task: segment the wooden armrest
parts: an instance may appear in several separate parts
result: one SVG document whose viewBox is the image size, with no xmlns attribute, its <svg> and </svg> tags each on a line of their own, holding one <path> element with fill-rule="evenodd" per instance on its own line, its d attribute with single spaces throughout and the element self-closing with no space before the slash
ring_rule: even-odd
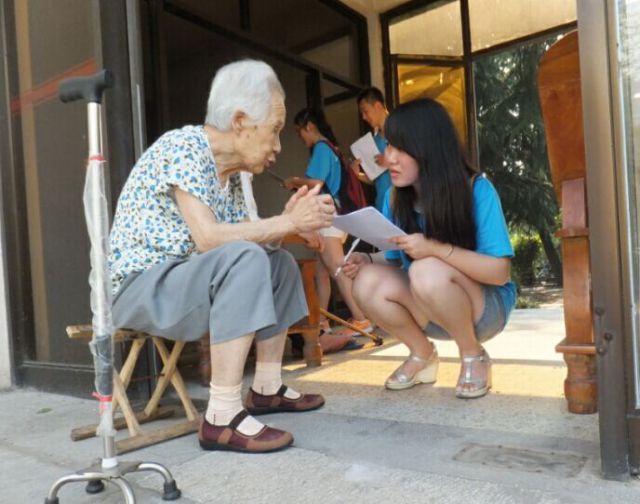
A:
<svg viewBox="0 0 640 504">
<path fill-rule="evenodd" d="M 283 244 L 296 244 L 305 245 L 306 241 L 298 234 L 289 234 L 284 237 L 282 241 Z"/>
<path fill-rule="evenodd" d="M 556 352 L 565 354 L 566 353 L 572 354 L 595 355 L 596 351 L 595 344 L 585 344 L 567 343 L 566 337 L 556 345 L 555 350 Z"/>
<path fill-rule="evenodd" d="M 312 245 L 299 234 L 289 234 L 284 237 L 282 241 L 282 245 L 292 245 L 290 244 L 298 245 L 302 245 L 310 250 L 314 251 L 318 251 L 320 247 L 310 246 Z"/>
</svg>

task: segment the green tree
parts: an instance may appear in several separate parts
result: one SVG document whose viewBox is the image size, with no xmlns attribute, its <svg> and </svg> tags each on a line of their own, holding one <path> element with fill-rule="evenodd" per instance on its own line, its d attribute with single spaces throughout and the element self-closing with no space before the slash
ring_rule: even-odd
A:
<svg viewBox="0 0 640 504">
<path fill-rule="evenodd" d="M 560 281 L 562 277 L 560 256 L 552 238 L 557 226 L 559 210 L 550 175 L 544 129 L 539 102 L 537 84 L 537 71 L 540 58 L 556 38 L 544 42 L 527 45 L 477 59 L 474 69 L 480 161 L 481 168 L 488 173 L 499 191 L 506 218 L 511 227 L 537 233 L 540 239 L 554 277 Z"/>
</svg>

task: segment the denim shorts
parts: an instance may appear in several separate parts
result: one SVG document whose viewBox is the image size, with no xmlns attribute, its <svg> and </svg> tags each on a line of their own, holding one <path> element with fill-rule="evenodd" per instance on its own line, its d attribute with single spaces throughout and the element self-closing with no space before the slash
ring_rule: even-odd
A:
<svg viewBox="0 0 640 504">
<path fill-rule="evenodd" d="M 481 317 L 474 327 L 476 337 L 479 342 L 484 342 L 490 339 L 502 331 L 506 324 L 506 316 L 504 306 L 497 287 L 488 285 L 481 285 L 484 294 L 485 304 Z M 425 335 L 433 339 L 446 340 L 452 339 L 445 329 L 433 322 L 430 322 L 424 330 Z"/>
</svg>

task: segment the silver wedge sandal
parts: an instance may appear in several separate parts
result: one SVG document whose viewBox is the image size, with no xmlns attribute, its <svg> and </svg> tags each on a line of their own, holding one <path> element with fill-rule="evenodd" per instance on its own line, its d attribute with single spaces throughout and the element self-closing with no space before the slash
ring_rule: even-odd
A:
<svg viewBox="0 0 640 504">
<path fill-rule="evenodd" d="M 482 354 L 474 356 L 463 356 L 462 358 L 460 375 L 456 387 L 456 396 L 459 398 L 478 398 L 487 394 L 492 385 L 492 378 L 491 361 L 487 352 L 483 349 Z M 478 377 L 480 366 L 484 367 L 482 375 L 482 379 Z M 474 385 L 474 388 L 470 390 L 465 390 L 465 385 Z"/>
<path fill-rule="evenodd" d="M 438 353 L 434 346 L 433 351 L 428 359 L 424 359 L 415 355 L 410 355 L 408 359 L 398 368 L 394 372 L 385 382 L 385 388 L 392 390 L 401 390 L 409 388 L 420 383 L 432 384 L 436 382 L 439 363 Z M 425 366 L 410 377 L 404 370 L 405 363 L 411 361 L 425 365 Z"/>
</svg>

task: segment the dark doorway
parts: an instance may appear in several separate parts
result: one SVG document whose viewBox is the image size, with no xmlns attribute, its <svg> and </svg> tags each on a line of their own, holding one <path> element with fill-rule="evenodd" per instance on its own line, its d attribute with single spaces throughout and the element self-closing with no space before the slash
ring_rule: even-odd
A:
<svg viewBox="0 0 640 504">
<path fill-rule="evenodd" d="M 215 71 L 224 64 L 243 58 L 264 60 L 274 68 L 285 90 L 288 119 L 307 104 L 322 104 L 341 144 L 346 147 L 360 135 L 360 124 L 355 97 L 359 89 L 368 83 L 368 53 L 366 49 L 366 24 L 363 17 L 338 3 L 313 0 L 278 0 L 269 2 L 229 0 L 222 2 L 172 1 L 159 2 L 149 0 L 141 2 L 141 23 L 147 139 L 149 144 L 165 131 L 188 124 L 199 124 L 203 122 L 210 84 Z M 281 135 L 282 151 L 273 170 L 282 176 L 302 175 L 309 154 L 297 138 L 293 127 L 286 127 Z M 270 216 L 280 212 L 288 196 L 274 179 L 264 176 L 254 180 L 255 195 L 261 216 Z"/>
</svg>

